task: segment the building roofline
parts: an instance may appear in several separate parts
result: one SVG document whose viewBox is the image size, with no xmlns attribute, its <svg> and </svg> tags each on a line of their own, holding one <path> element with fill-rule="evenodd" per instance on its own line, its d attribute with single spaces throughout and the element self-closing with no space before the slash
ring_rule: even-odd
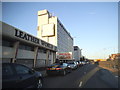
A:
<svg viewBox="0 0 120 90">
<path fill-rule="evenodd" d="M 35 45 L 36 46 L 42 47 L 53 51 L 58 51 L 56 50 L 57 48 L 57 47 L 45 41 L 41 40 L 41 39 L 39 39 L 38 37 L 36 37 L 28 33 L 26 33 L 26 32 L 19 29 L 4 22 L 2 22 L 0 21 L 0 23 L 2 23 L 2 29 L 6 28 L 7 27 L 9 28 L 9 30 L 6 29 L 2 31 L 2 36 L 5 37 L 7 36 L 8 38 L 14 39 L 22 42 L 31 44 L 31 45 Z M 31 37 L 36 39 L 39 40 L 40 43 L 36 43 L 29 40 L 27 40 L 22 38 L 17 37 L 15 35 L 16 32 L 14 31 L 17 30 L 17 31 L 20 31 L 25 34 L 30 36 Z M 47 47 L 47 45 L 54 48 L 52 49 L 51 48 Z M 9 33 L 9 30 L 10 30 L 10 32 L 12 32 L 12 33 Z M 44 43 L 44 45 L 42 44 L 41 43 Z M 6 30 L 6 31 L 5 31 Z M 11 31 L 12 30 L 12 31 Z M 54 49 L 55 49 L 55 50 Z"/>
<path fill-rule="evenodd" d="M 57 19 L 61 24 L 66 32 L 71 38 L 73 41 L 73 38 L 70 34 L 66 29 L 59 19 L 58 20 L 58 16 Z"/>
</svg>

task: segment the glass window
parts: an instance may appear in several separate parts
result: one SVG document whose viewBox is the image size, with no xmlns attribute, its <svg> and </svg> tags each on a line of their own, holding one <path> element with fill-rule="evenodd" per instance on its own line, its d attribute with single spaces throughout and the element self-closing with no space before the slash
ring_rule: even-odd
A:
<svg viewBox="0 0 120 90">
<path fill-rule="evenodd" d="M 13 43 L 9 41 L 5 40 L 2 40 L 2 46 L 11 47 L 13 47 Z"/>
<path fill-rule="evenodd" d="M 42 51 L 45 53 L 46 53 L 46 50 Z"/>
<path fill-rule="evenodd" d="M 68 64 L 67 63 L 63 63 L 63 66 L 67 66 Z"/>
<path fill-rule="evenodd" d="M 15 67 L 17 74 L 28 74 L 30 69 L 24 66 L 20 65 L 16 65 Z"/>
<path fill-rule="evenodd" d="M 13 72 L 11 66 L 7 65 L 2 65 L 2 75 L 4 76 L 9 75 L 13 75 Z"/>
<path fill-rule="evenodd" d="M 20 49 L 31 51 L 34 51 L 34 48 L 33 47 L 22 44 L 20 44 L 19 46 L 19 50 Z"/>
</svg>

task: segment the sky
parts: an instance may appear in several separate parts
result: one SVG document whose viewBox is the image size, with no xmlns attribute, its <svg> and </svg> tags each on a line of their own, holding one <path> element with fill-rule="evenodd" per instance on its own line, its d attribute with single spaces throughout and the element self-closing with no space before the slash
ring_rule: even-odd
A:
<svg viewBox="0 0 120 90">
<path fill-rule="evenodd" d="M 118 52 L 118 3 L 116 2 L 3 2 L 2 5 L 2 21 L 13 26 L 22 30 L 35 36 L 37 36 L 37 18 L 38 20 L 37 12 L 41 10 L 46 9 L 55 16 L 57 16 L 64 26 L 68 32 L 70 32 L 71 35 L 74 39 L 74 44 L 75 46 L 79 46 L 80 49 L 82 49 L 82 55 L 90 59 L 96 59 L 100 58 L 103 59 L 108 58 L 109 55 Z"/>
</svg>

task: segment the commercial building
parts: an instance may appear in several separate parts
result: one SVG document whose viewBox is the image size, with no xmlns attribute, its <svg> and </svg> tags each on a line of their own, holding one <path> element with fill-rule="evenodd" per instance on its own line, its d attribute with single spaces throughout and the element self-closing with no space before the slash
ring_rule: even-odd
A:
<svg viewBox="0 0 120 90">
<path fill-rule="evenodd" d="M 82 59 L 82 53 L 81 52 L 82 48 L 81 50 L 78 46 L 74 46 L 74 60 L 77 60 L 75 61 L 80 60 L 81 57 Z"/>
<path fill-rule="evenodd" d="M 19 63 L 24 64 L 30 67 L 43 67 L 51 64 L 55 62 L 56 58 L 56 55 L 57 47 L 36 37 L 25 32 L 20 30 L 19 29 L 5 23 L 1 22 L 0 23 L 2 23 L 2 46 L 0 44 L 0 47 L 2 47 L 2 54 L 2 58 L 1 58 L 3 63 L 6 62 Z"/>
<path fill-rule="evenodd" d="M 37 37 L 56 46 L 57 46 L 57 54 L 58 56 L 61 52 L 62 54 L 65 53 L 64 55 L 66 55 L 66 53 L 71 57 L 67 59 L 73 59 L 73 39 L 70 34 L 65 28 L 58 18 L 59 17 L 53 16 L 46 10 L 40 10 L 42 11 L 38 11 L 38 26 Z"/>
</svg>

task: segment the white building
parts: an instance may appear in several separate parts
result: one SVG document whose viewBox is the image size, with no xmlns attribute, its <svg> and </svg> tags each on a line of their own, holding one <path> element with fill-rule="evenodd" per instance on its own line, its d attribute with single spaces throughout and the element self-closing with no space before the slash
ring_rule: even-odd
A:
<svg viewBox="0 0 120 90">
<path fill-rule="evenodd" d="M 42 40 L 41 40 L 34 36 L 29 34 L 14 27 L 2 22 L 0 22 L 2 25 L 2 46 L 0 44 L 0 47 L 2 47 L 2 61 L 3 63 L 6 62 L 19 63 L 24 64 L 30 67 L 43 67 L 54 63 L 56 59 L 56 55 L 57 47 Z"/>
<path fill-rule="evenodd" d="M 71 59 L 73 59 L 73 39 L 70 34 L 65 28 L 58 18 L 59 17 L 53 16 L 46 10 L 40 10 L 42 11 L 38 11 L 38 26 L 37 37 L 56 46 L 57 46 L 57 51 L 58 49 L 57 53 L 67 53 L 72 54 L 71 57 L 72 55 Z"/>
<path fill-rule="evenodd" d="M 74 46 L 74 60 L 78 61 L 78 59 L 79 61 L 82 56 L 81 50 L 83 49 L 81 49 L 77 46 Z"/>
</svg>

